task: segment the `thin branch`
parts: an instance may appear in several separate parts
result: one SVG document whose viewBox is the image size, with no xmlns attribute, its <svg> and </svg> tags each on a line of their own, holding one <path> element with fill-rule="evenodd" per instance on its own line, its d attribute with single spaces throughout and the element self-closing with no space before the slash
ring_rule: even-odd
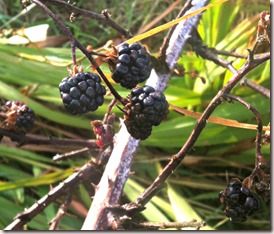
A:
<svg viewBox="0 0 274 234">
<path fill-rule="evenodd" d="M 49 230 L 56 230 L 58 227 L 60 223 L 62 218 L 65 214 L 70 205 L 72 198 L 70 193 L 68 196 L 67 194 L 65 201 L 60 207 L 58 210 L 57 214 L 56 215 L 49 224 L 50 226 Z"/>
<path fill-rule="evenodd" d="M 270 90 L 265 88 L 264 87 L 253 82 L 247 78 L 245 76 L 245 79 L 244 77 L 240 83 L 241 85 L 246 86 L 261 94 L 267 98 L 270 99 Z"/>
<path fill-rule="evenodd" d="M 241 98 L 240 97 L 229 94 L 227 94 L 223 96 L 229 100 L 227 101 L 233 100 L 237 101 L 243 105 L 249 110 L 253 113 L 257 121 L 257 128 L 256 145 L 256 161 L 255 166 L 258 167 L 260 166 L 260 160 L 262 156 L 261 150 L 262 136 L 262 130 L 263 126 L 262 119 L 260 114 L 256 109 L 255 107 L 245 101 Z"/>
<path fill-rule="evenodd" d="M 78 17 L 78 16 L 82 16 L 86 18 L 90 18 L 98 21 L 101 22 L 101 23 L 111 27 L 121 34 L 127 38 L 131 38 L 132 36 L 132 34 L 127 30 L 123 28 L 111 19 L 111 18 L 107 10 L 103 10 L 101 15 L 97 13 L 90 11 L 81 9 L 65 1 L 57 0 L 39 0 L 42 2 L 48 2 L 52 4 L 54 4 L 58 6 L 66 9 L 66 10 L 71 12 Z"/>
<path fill-rule="evenodd" d="M 211 61 L 218 65 L 219 65 L 226 68 L 232 72 L 233 74 L 237 74 L 237 70 L 232 64 L 232 63 L 218 56 L 218 51 L 213 48 L 210 48 L 203 44 L 203 42 L 197 30 L 196 29 L 192 32 L 192 36 L 191 36 L 188 41 L 197 55 L 202 57 L 203 58 Z M 270 98 L 270 91 L 267 89 L 251 81 L 247 78 L 245 77 L 244 76 L 240 82 L 241 85 L 244 85 L 258 92 L 264 96 L 268 98 Z M 256 55 L 259 56 L 263 56 L 263 54 L 259 54 L 261 55 Z M 253 50 L 256 49 L 255 47 Z"/>
<path fill-rule="evenodd" d="M 29 144 L 42 145 L 48 145 L 69 146 L 86 147 L 90 149 L 94 148 L 98 148 L 96 144 L 95 140 L 91 140 L 71 139 L 60 138 L 50 137 L 44 137 L 36 135 L 28 135 L 20 134 L 17 132 L 10 131 L 2 128 L 0 128 L 0 135 L 2 135 L 10 138 L 14 141 L 18 142 L 18 147 Z"/>
<path fill-rule="evenodd" d="M 79 156 L 83 157 L 84 156 L 91 156 L 88 154 L 90 151 L 90 149 L 86 147 L 78 150 L 72 150 L 74 151 L 67 152 L 63 154 L 57 154 L 54 156 L 52 160 L 55 162 L 63 160 L 72 158 L 73 156 L 74 158 Z"/>
<path fill-rule="evenodd" d="M 179 229 L 188 228 L 193 228 L 197 230 L 198 230 L 202 227 L 206 226 L 205 222 L 204 221 L 198 222 L 195 220 L 191 221 L 181 222 L 140 222 L 138 223 L 129 221 L 129 230 L 136 230 L 140 229 L 149 230 L 153 230 L 166 229 L 171 228 L 181 230 Z"/>
<path fill-rule="evenodd" d="M 100 167 L 92 162 L 88 162 L 81 168 L 76 172 L 70 176 L 65 180 L 55 187 L 47 194 L 39 200 L 29 208 L 24 211 L 16 216 L 13 222 L 7 226 L 4 230 L 21 230 L 25 224 L 33 219 L 37 215 L 43 211 L 49 204 L 56 201 L 56 199 L 64 195 L 72 192 L 74 188 L 87 179 L 91 179 L 93 180 L 97 179 L 98 175 L 98 171 Z"/>
<path fill-rule="evenodd" d="M 233 75 L 226 85 L 217 94 L 212 100 L 205 110 L 202 115 L 198 120 L 196 125 L 193 130 L 185 144 L 177 154 L 173 156 L 169 163 L 165 167 L 160 174 L 154 181 L 137 199 L 134 203 L 139 204 L 143 206 L 154 196 L 154 192 L 155 188 L 161 187 L 165 182 L 170 175 L 176 170 L 176 168 L 180 166 L 182 161 L 191 148 L 193 147 L 195 143 L 202 131 L 205 127 L 207 123 L 207 120 L 213 112 L 222 102 L 224 96 L 228 94 L 243 77 L 250 71 L 260 65 L 264 62 L 270 59 L 270 52 L 264 56 L 257 59 L 253 58 L 253 54 L 251 51 L 250 56 L 251 56 L 246 62 L 239 70 L 237 74 Z"/>
<path fill-rule="evenodd" d="M 209 48 L 213 50 L 214 50 L 216 54 L 221 55 L 233 57 L 238 58 L 247 59 L 247 55 L 240 54 L 232 51 L 218 50 L 217 50 L 214 48 Z"/>
<path fill-rule="evenodd" d="M 70 29 L 64 25 L 62 21 L 46 6 L 40 1 L 38 0 L 30 0 L 33 2 L 39 6 L 39 7 L 45 11 L 45 13 L 51 17 L 59 28 L 67 35 L 71 42 L 72 51 L 74 51 L 74 47 L 78 47 L 81 51 L 88 59 L 97 71 L 108 87 L 115 98 L 119 101 L 124 105 L 127 103 L 124 100 L 117 92 L 113 87 L 98 65 L 95 60 L 92 56 L 90 52 L 74 37 Z M 74 56 L 72 52 L 72 58 Z"/>
</svg>

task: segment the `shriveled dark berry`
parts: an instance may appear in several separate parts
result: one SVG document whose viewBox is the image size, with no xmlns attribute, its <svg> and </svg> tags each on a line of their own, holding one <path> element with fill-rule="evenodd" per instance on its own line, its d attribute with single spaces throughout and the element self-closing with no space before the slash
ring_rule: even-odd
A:
<svg viewBox="0 0 274 234">
<path fill-rule="evenodd" d="M 220 202 L 224 205 L 225 211 L 226 216 L 230 218 L 232 222 L 243 222 L 247 220 L 247 216 L 251 215 L 259 209 L 260 205 L 260 201 L 256 194 L 251 191 L 250 189 L 243 185 L 241 181 L 235 178 L 228 183 L 228 187 L 224 190 L 220 192 L 219 196 Z"/>
<path fill-rule="evenodd" d="M 267 203 L 265 204 L 270 204 L 271 191 L 270 180 L 270 176 L 267 176 L 266 181 L 262 180 L 257 182 L 256 181 L 254 185 L 256 193 Z"/>
<path fill-rule="evenodd" d="M 15 130 L 19 130 L 23 132 L 29 131 L 32 127 L 34 123 L 35 119 L 35 115 L 34 111 L 22 102 L 18 101 L 7 101 L 5 105 L 5 114 L 6 118 L 3 123 L 4 127 L 8 129 Z"/>
<path fill-rule="evenodd" d="M 124 87 L 130 89 L 136 87 L 137 84 L 145 81 L 149 77 L 151 72 L 152 66 L 149 55 L 145 48 L 139 43 L 135 43 L 131 44 L 124 43 L 119 47 L 118 52 L 118 58 L 116 62 L 115 60 L 115 65 L 114 69 L 110 69 L 113 71 L 112 78 L 116 83 L 120 83 Z"/>
<path fill-rule="evenodd" d="M 105 87 L 101 85 L 101 79 L 97 74 L 93 73 L 77 73 L 72 77 L 67 77 L 62 80 L 59 85 L 60 95 L 66 110 L 73 114 L 84 114 L 90 111 L 94 111 L 98 109 L 98 107 L 102 105 L 104 101 L 104 96 L 106 93 Z"/>
<path fill-rule="evenodd" d="M 158 126 L 166 116 L 168 112 L 168 103 L 166 100 L 165 95 L 161 92 L 155 91 L 153 87 L 149 86 L 145 86 L 141 88 L 136 88 L 131 91 L 129 98 L 129 102 L 126 106 L 125 124 L 129 133 L 136 139 L 140 139 L 143 140 L 147 138 L 151 133 L 153 126 Z"/>
</svg>

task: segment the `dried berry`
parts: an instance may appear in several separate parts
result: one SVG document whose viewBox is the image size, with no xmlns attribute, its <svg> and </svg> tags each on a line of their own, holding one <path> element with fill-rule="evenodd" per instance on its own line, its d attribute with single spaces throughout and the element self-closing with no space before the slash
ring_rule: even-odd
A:
<svg viewBox="0 0 274 234">
<path fill-rule="evenodd" d="M 258 210 L 260 206 L 260 201 L 256 194 L 251 191 L 248 187 L 244 186 L 240 180 L 236 179 L 232 179 L 228 184 L 227 188 L 224 190 L 220 192 L 219 197 L 221 203 L 224 204 L 225 210 L 224 210 L 227 217 L 228 217 L 232 220 L 230 221 L 238 222 L 242 222 L 247 220 L 247 216 L 251 215 L 252 214 Z"/>
</svg>

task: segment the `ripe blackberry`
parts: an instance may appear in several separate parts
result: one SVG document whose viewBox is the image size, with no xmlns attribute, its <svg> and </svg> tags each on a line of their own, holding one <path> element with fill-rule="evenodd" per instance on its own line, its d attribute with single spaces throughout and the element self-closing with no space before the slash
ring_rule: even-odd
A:
<svg viewBox="0 0 274 234">
<path fill-rule="evenodd" d="M 60 94 L 66 110 L 73 114 L 82 114 L 86 113 L 90 111 L 95 111 L 98 107 L 102 105 L 104 101 L 104 96 L 106 93 L 105 87 L 101 85 L 101 81 L 100 77 L 96 74 L 87 72 L 88 73 L 83 73 L 79 72 L 72 76 L 67 77 L 62 80 L 59 85 Z"/>
<path fill-rule="evenodd" d="M 22 102 L 16 101 L 7 101 L 5 105 L 5 116 L 4 127 L 10 130 L 10 129 L 15 130 L 13 129 L 27 131 L 31 129 L 35 120 L 35 114 L 32 109 L 27 106 Z"/>
<path fill-rule="evenodd" d="M 230 218 L 232 221 L 237 222 L 242 222 L 247 220 L 247 216 L 248 216 L 252 214 L 258 210 L 260 206 L 260 202 L 258 197 L 238 180 L 238 179 L 235 178 L 230 181 L 227 188 L 225 190 L 220 192 L 219 197 L 221 203 L 224 204 L 225 208 L 225 212 L 226 216 Z"/>
<path fill-rule="evenodd" d="M 112 71 L 112 78 L 116 83 L 120 83 L 122 87 L 130 89 L 136 87 L 137 84 L 145 81 L 150 75 L 152 67 L 149 54 L 144 47 L 142 47 L 140 43 L 134 43 L 130 45 L 125 43 L 119 47 L 118 52 L 118 57 L 116 61 L 111 61 L 115 64 L 109 66 Z"/>
<path fill-rule="evenodd" d="M 158 126 L 161 122 L 166 116 L 168 112 L 168 103 L 166 100 L 165 95 L 161 92 L 155 91 L 153 87 L 149 86 L 143 86 L 145 87 L 137 88 L 133 89 L 129 97 L 129 103 L 125 107 L 125 120 L 124 122 L 126 126 L 128 131 L 135 139 L 139 139 L 144 140 L 150 135 L 152 130 L 152 126 Z"/>
</svg>

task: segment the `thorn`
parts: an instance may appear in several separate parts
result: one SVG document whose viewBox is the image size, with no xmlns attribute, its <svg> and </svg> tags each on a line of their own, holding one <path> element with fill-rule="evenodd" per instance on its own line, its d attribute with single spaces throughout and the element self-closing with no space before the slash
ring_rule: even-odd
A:
<svg viewBox="0 0 274 234">
<path fill-rule="evenodd" d="M 111 188 L 114 184 L 114 180 L 108 177 L 109 188 L 110 186 Z"/>
<path fill-rule="evenodd" d="M 129 176 L 136 174 L 135 173 L 135 171 L 131 172 L 129 172 Z"/>
<path fill-rule="evenodd" d="M 92 186 L 95 190 L 96 192 L 99 188 L 99 185 L 97 185 L 93 183 L 91 183 Z"/>
</svg>

